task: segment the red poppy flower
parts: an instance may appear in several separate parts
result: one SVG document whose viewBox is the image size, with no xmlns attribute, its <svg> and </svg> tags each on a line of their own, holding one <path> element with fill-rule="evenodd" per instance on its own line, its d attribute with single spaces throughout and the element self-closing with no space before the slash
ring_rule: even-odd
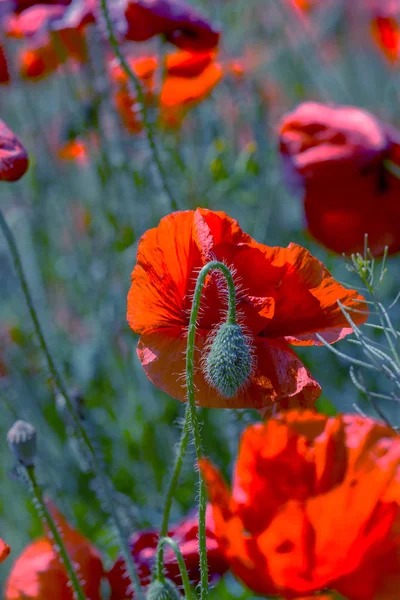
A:
<svg viewBox="0 0 400 600">
<path fill-rule="evenodd" d="M 125 72 L 118 63 L 113 61 L 110 66 L 110 78 L 114 85 L 113 98 L 117 111 L 125 128 L 131 133 L 135 134 L 141 132 L 143 128 L 143 123 L 135 93 Z M 142 87 L 145 97 L 146 102 L 150 105 L 154 100 L 155 75 L 158 64 L 157 58 L 151 57 L 131 58 L 129 60 L 130 66 L 142 83 Z"/>
<path fill-rule="evenodd" d="M 46 32 L 50 27 L 52 21 L 59 18 L 64 14 L 65 8 L 59 5 L 46 5 L 38 4 L 18 14 L 12 13 L 5 18 L 3 25 L 5 33 L 8 37 L 19 39 L 29 38 L 42 32 Z"/>
<path fill-rule="evenodd" d="M 194 53 L 185 51 L 179 51 L 167 55 L 165 59 L 167 75 L 174 77 L 193 78 L 199 75 L 213 62 L 216 53 L 214 51 L 204 52 L 198 52 Z"/>
<path fill-rule="evenodd" d="M 10 76 L 7 61 L 5 56 L 3 47 L 0 44 L 0 84 L 8 84 L 10 80 Z"/>
<path fill-rule="evenodd" d="M 4 562 L 9 555 L 11 551 L 10 547 L 0 538 L 0 563 Z"/>
<path fill-rule="evenodd" d="M 318 345 L 317 331 L 331 344 L 352 332 L 337 303 L 337 299 L 347 306 L 367 311 L 363 300 L 355 291 L 346 289 L 335 281 L 325 267 L 305 249 L 292 243 L 287 248 L 269 247 L 258 243 L 241 230 L 237 222 L 222 212 L 198 209 L 194 211 L 177 212 L 164 217 L 157 227 L 146 232 L 139 243 L 136 265 L 132 273 L 132 282 L 128 297 L 127 318 L 132 329 L 140 335 L 137 352 L 146 374 L 154 384 L 178 400 L 185 401 L 186 394 L 181 377 L 185 370 L 186 332 L 196 278 L 199 269 L 215 258 L 231 267 L 237 282 L 237 308 L 256 355 L 257 364 L 247 385 L 232 398 L 224 398 L 207 382 L 200 366 L 210 335 L 223 320 L 226 310 L 226 297 L 215 276 L 210 276 L 203 292 L 202 309 L 198 321 L 195 382 L 198 404 L 202 406 L 239 408 L 250 407 L 259 408 L 270 407 L 275 403 L 312 405 L 320 393 L 320 388 L 289 345 Z M 365 321 L 366 314 L 353 313 L 357 323 Z"/>
<path fill-rule="evenodd" d="M 183 520 L 169 531 L 168 535 L 176 540 L 183 555 L 191 582 L 195 585 L 200 581 L 198 545 L 198 525 L 197 516 L 193 514 Z M 156 550 L 159 537 L 159 532 L 155 530 L 148 530 L 135 533 L 130 537 L 130 547 L 137 566 L 141 584 L 145 586 L 149 585 L 156 555 Z M 207 510 L 206 521 L 207 551 L 210 581 L 215 581 L 227 571 L 228 566 L 216 542 L 213 530 L 214 526 L 210 506 Z M 127 598 L 132 598 L 129 579 L 127 579 L 125 566 L 123 560 L 119 558 L 109 573 L 108 577 L 112 591 L 111 600 L 123 600 Z M 178 586 L 182 585 L 179 567 L 172 549 L 166 546 L 164 554 L 165 575 Z"/>
<path fill-rule="evenodd" d="M 391 63 L 395 63 L 398 61 L 400 49 L 400 27 L 395 17 L 389 16 L 382 16 L 375 16 L 371 21 L 371 33 L 377 45 L 386 57 Z"/>
<path fill-rule="evenodd" d="M 125 22 L 126 26 L 125 39 L 133 41 L 145 41 L 156 35 L 164 34 L 167 40 L 180 48 L 193 51 L 202 51 L 212 49 L 218 45 L 220 34 L 205 18 L 192 7 L 179 0 L 125 0 Z"/>
<path fill-rule="evenodd" d="M 15 181 L 21 178 L 27 170 L 29 165 L 27 152 L 19 140 L 10 129 L 6 126 L 4 122 L 0 120 L 0 181 Z"/>
<path fill-rule="evenodd" d="M 352 415 L 339 416 L 331 418 L 308 411 L 290 411 L 266 422 L 250 426 L 243 435 L 235 470 L 232 493 L 227 487 L 218 470 L 205 459 L 200 465 L 207 484 L 214 515 L 216 536 L 234 573 L 256 594 L 296 598 L 310 595 L 320 590 L 335 590 L 351 600 L 387 600 L 395 598 L 400 588 L 400 439 L 392 429 L 366 418 Z"/>
<path fill-rule="evenodd" d="M 304 203 L 308 229 L 314 238 L 336 253 L 347 253 L 362 252 L 364 247 L 364 237 L 367 232 L 371 250 L 375 256 L 381 255 L 387 244 L 390 254 L 400 250 L 400 204 L 397 199 L 400 192 L 400 180 L 389 172 L 386 161 L 400 164 L 400 133 L 377 121 L 369 112 L 350 106 L 332 106 L 315 103 L 304 103 L 284 117 L 280 125 L 280 147 L 289 179 L 295 173 L 304 186 Z"/>
<path fill-rule="evenodd" d="M 87 141 L 83 139 L 75 138 L 75 139 L 67 141 L 58 148 L 57 153 L 58 158 L 64 161 L 68 161 L 75 162 L 83 166 L 89 164 L 89 146 Z"/>
<path fill-rule="evenodd" d="M 65 569 L 53 547 L 53 543 L 46 536 L 31 543 L 17 559 L 12 568 L 5 586 L 4 600 L 48 600 L 52 598 L 59 600 L 73 600 L 73 592 L 69 583 Z M 80 578 L 85 595 L 92 600 L 100 600 L 100 584 L 104 573 L 101 560 L 96 550 L 80 533 L 73 529 L 65 520 L 62 515 L 52 508 L 53 517 L 56 521 L 60 530 L 69 555 L 79 572 Z"/>
<path fill-rule="evenodd" d="M 33 0 L 10 0 L 10 8 L 13 12 L 18 13 L 24 11 L 29 8 L 38 4 L 57 5 L 62 5 L 64 6 L 69 4 L 72 0 L 39 0 L 41 1 Z"/>
</svg>

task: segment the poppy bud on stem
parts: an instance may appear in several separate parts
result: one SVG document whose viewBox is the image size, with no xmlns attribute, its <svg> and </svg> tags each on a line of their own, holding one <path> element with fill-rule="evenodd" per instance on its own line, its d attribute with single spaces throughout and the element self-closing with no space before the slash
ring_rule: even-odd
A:
<svg viewBox="0 0 400 600">
<path fill-rule="evenodd" d="M 33 426 L 23 421 L 17 421 L 8 432 L 7 439 L 11 450 L 19 462 L 25 469 L 30 489 L 33 495 L 35 507 L 39 515 L 44 521 L 48 527 L 54 541 L 54 547 L 66 570 L 67 576 L 71 584 L 76 600 L 86 600 L 86 597 L 60 533 L 43 499 L 42 491 L 37 482 L 34 464 L 34 460 L 36 453 L 36 432 Z"/>
<path fill-rule="evenodd" d="M 222 343 L 221 338 L 227 334 L 225 328 L 235 328 L 234 337 L 239 340 L 236 319 L 236 292 L 232 274 L 226 265 L 218 261 L 211 261 L 204 266 L 199 273 L 195 289 L 190 318 L 188 332 L 186 360 L 186 371 L 187 403 L 184 423 L 180 441 L 178 446 L 173 470 L 167 492 L 160 535 L 162 539 L 167 536 L 169 516 L 173 498 L 188 445 L 190 429 L 192 431 L 196 452 L 196 456 L 198 463 L 202 457 L 202 446 L 195 401 L 194 376 L 194 352 L 195 346 L 196 324 L 200 306 L 203 287 L 210 272 L 217 269 L 222 272 L 226 280 L 228 291 L 228 312 L 226 322 L 217 329 L 216 339 L 220 333 L 219 343 Z M 199 475 L 199 531 L 200 581 L 200 600 L 206 600 L 208 593 L 208 572 L 206 538 L 206 489 L 200 472 Z M 155 567 L 153 578 L 161 582 L 165 580 L 163 572 L 163 549 L 164 543 L 159 542 Z M 244 337 L 240 341 L 243 354 L 248 359 L 244 346 Z M 244 383 L 242 374 L 241 381 L 237 387 Z M 228 335 L 232 342 L 232 335 Z M 250 356 L 250 352 L 247 348 L 248 356 Z"/>
</svg>

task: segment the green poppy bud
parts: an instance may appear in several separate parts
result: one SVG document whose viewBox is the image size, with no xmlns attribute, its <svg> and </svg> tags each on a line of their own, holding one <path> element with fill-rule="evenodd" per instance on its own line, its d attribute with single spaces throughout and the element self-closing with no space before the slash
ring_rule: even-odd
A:
<svg viewBox="0 0 400 600">
<path fill-rule="evenodd" d="M 251 374 L 252 368 L 252 357 L 251 350 L 241 327 L 239 324 L 233 324 L 226 322 L 219 327 L 211 344 L 210 350 L 205 361 L 205 373 L 208 383 L 216 389 L 224 398 L 232 398 L 246 382 Z"/>
<path fill-rule="evenodd" d="M 27 467 L 33 465 L 36 454 L 36 430 L 31 424 L 21 420 L 17 420 L 13 425 L 8 432 L 7 437 L 8 444 L 16 459 L 22 464 Z"/>
<path fill-rule="evenodd" d="M 157 580 L 150 584 L 146 596 L 146 600 L 182 600 L 182 596 L 180 594 L 178 589 L 174 583 L 170 580 L 167 579 L 163 582 Z"/>
</svg>

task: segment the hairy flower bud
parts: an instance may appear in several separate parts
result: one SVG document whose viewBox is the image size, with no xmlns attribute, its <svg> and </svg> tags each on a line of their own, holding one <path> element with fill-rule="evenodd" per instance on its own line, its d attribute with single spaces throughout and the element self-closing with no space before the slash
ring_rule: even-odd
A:
<svg viewBox="0 0 400 600">
<path fill-rule="evenodd" d="M 17 420 L 13 425 L 8 432 L 7 436 L 7 440 L 10 448 L 17 460 L 26 467 L 33 465 L 36 454 L 36 429 L 31 424 L 21 420 Z"/>
<path fill-rule="evenodd" d="M 205 373 L 208 383 L 214 387 L 224 398 L 232 398 L 245 383 L 251 374 L 252 366 L 252 357 L 250 348 L 240 325 L 226 322 L 219 327 L 213 340 L 207 357 L 205 363 Z"/>
<path fill-rule="evenodd" d="M 170 580 L 167 579 L 163 582 L 156 580 L 149 586 L 146 597 L 146 600 L 183 600 L 175 584 Z"/>
</svg>

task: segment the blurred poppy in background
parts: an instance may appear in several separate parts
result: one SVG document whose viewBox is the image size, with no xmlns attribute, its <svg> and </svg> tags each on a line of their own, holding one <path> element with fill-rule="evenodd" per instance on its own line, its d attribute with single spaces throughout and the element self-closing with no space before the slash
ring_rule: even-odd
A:
<svg viewBox="0 0 400 600">
<path fill-rule="evenodd" d="M 11 549 L 0 537 L 0 563 L 4 562 L 9 555 L 11 551 Z"/>
<path fill-rule="evenodd" d="M 0 181 L 15 181 L 21 178 L 27 170 L 29 164 L 27 152 L 20 141 L 4 122 L 0 120 Z"/>
<path fill-rule="evenodd" d="M 64 567 L 54 548 L 54 543 L 47 535 L 29 544 L 17 559 L 13 565 L 5 586 L 4 600 L 48 600 L 52 598 L 59 600 L 73 600 L 74 595 Z M 100 557 L 96 549 L 78 532 L 71 527 L 64 518 L 52 505 L 51 508 L 52 515 L 59 529 L 70 558 L 76 566 L 85 595 L 92 600 L 100 600 L 100 585 L 104 572 Z"/>
<path fill-rule="evenodd" d="M 0 43 L 0 84 L 8 84 L 10 80 L 10 76 L 6 57 L 4 51 L 4 50 Z"/>
<path fill-rule="evenodd" d="M 196 586 L 200 580 L 198 545 L 198 522 L 197 515 L 193 513 L 169 530 L 168 536 L 173 537 L 178 544 L 184 558 L 190 580 Z M 143 587 L 149 585 L 154 566 L 159 535 L 158 530 L 145 530 L 133 534 L 130 539 L 131 552 L 137 566 L 139 577 Z M 217 544 L 214 534 L 214 526 L 211 508 L 208 506 L 206 516 L 206 538 L 209 575 L 209 581 L 215 583 L 228 569 L 227 563 Z M 129 580 L 126 576 L 126 568 L 123 560 L 119 557 L 107 576 L 112 590 L 111 600 L 122 600 L 133 597 Z M 180 571 L 175 555 L 171 548 L 166 547 L 164 553 L 164 572 L 167 578 L 173 581 L 178 587 L 182 586 Z"/>
<path fill-rule="evenodd" d="M 287 248 L 269 247 L 258 243 L 241 230 L 237 222 L 223 213 L 200 208 L 194 211 L 177 212 L 164 217 L 157 227 L 146 232 L 141 238 L 128 296 L 127 319 L 132 329 L 140 335 L 137 352 L 146 374 L 155 385 L 180 401 L 186 401 L 186 391 L 179 377 L 185 372 L 186 333 L 197 274 L 204 265 L 215 259 L 223 262 L 231 268 L 237 284 L 237 309 L 256 356 L 257 364 L 247 385 L 231 398 L 224 398 L 207 381 L 200 367 L 210 335 L 226 318 L 226 294 L 215 276 L 209 276 L 203 289 L 200 315 L 197 322 L 195 383 L 197 401 L 200 406 L 238 408 L 250 407 L 257 408 L 270 407 L 276 403 L 284 406 L 313 405 L 321 389 L 289 345 L 320 345 L 315 333 L 319 332 L 330 344 L 353 332 L 336 301 L 341 301 L 346 307 L 359 309 L 352 317 L 358 324 L 366 321 L 367 309 L 362 297 L 337 283 L 323 265 L 305 249 L 292 243 Z"/>
<path fill-rule="evenodd" d="M 183 49 L 193 51 L 201 51 L 213 49 L 218 45 L 220 33 L 210 22 L 191 6 L 179 0 L 124 0 L 124 7 L 125 39 L 133 41 L 145 41 L 156 35 L 164 35 L 167 41 Z"/>
<path fill-rule="evenodd" d="M 201 470 L 208 486 L 215 524 L 216 536 L 234 573 L 256 594 L 300 598 L 321 590 L 336 590 L 350 600 L 395 598 L 400 585 L 400 490 L 399 479 L 400 457 L 400 439 L 394 430 L 370 419 L 352 415 L 339 416 L 331 418 L 308 411 L 289 411 L 267 421 L 247 428 L 242 436 L 231 492 L 216 468 L 205 459 L 201 461 Z"/>
<path fill-rule="evenodd" d="M 283 118 L 279 126 L 280 146 L 287 182 L 298 184 L 304 189 L 304 208 L 309 231 L 316 240 L 335 252 L 348 254 L 363 251 L 365 234 L 368 234 L 369 247 L 375 256 L 382 255 L 387 244 L 390 254 L 400 250 L 400 179 L 390 171 L 400 165 L 400 132 L 382 123 L 367 111 L 351 106 L 337 106 L 308 102 L 302 104 Z"/>
</svg>

